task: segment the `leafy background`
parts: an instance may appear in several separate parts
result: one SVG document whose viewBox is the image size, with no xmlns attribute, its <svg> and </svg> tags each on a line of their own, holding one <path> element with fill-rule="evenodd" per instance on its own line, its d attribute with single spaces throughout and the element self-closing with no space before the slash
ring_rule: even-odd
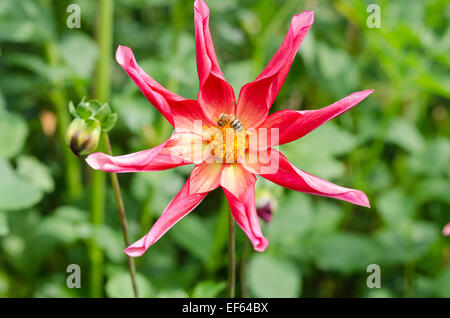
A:
<svg viewBox="0 0 450 318">
<path fill-rule="evenodd" d="M 212 34 L 224 73 L 237 92 L 243 84 L 255 78 L 281 43 L 292 15 L 307 9 L 315 10 L 315 21 L 295 60 L 284 86 L 272 109 L 312 109 L 326 106 L 356 90 L 375 88 L 375 93 L 357 107 L 296 142 L 282 146 L 281 150 L 300 168 L 341 185 L 366 191 L 373 208 L 366 209 L 343 202 L 288 191 L 259 180 L 257 190 L 268 189 L 276 196 L 278 208 L 271 222 L 262 226 L 271 244 L 264 254 L 252 252 L 241 230 L 237 230 L 238 295 L 266 297 L 450 297 L 450 241 L 440 233 L 449 220 L 450 184 L 449 102 L 450 98 L 450 4 L 445 0 L 421 1 L 391 1 L 209 0 Z M 71 154 L 64 144 L 63 136 L 70 119 L 67 108 L 68 100 L 78 102 L 82 96 L 91 97 L 99 54 L 95 33 L 97 9 L 96 1 L 1 0 L 0 9 L 0 297 L 127 297 L 132 295 L 112 188 L 107 184 L 105 224 L 93 227 L 90 214 L 91 172 L 84 162 Z M 144 297 L 216 297 L 225 295 L 227 270 L 226 247 L 226 207 L 221 190 L 211 193 L 196 210 L 180 222 L 143 256 L 136 260 L 139 286 Z M 114 23 L 114 48 L 120 44 L 132 47 L 141 66 L 157 80 L 186 98 L 196 98 L 198 85 L 196 73 L 192 1 L 175 0 L 124 0 L 115 2 Z M 112 94 L 109 102 L 121 118 L 111 134 L 114 153 L 123 154 L 157 145 L 171 134 L 170 128 L 115 61 L 111 78 Z M 137 239 L 149 229 L 189 174 L 191 166 L 168 171 L 120 175 L 132 240 Z M 92 292 L 91 268 L 96 257 L 89 252 L 93 243 L 100 246 L 100 263 L 103 271 L 100 295 Z M 72 2 L 81 5 L 81 29 L 66 28 L 66 7 Z M 70 264 L 81 265 L 82 289 L 66 288 L 66 267 Z M 379 264 L 381 268 L 381 289 L 366 288 L 367 264 Z M 368 29 L 366 8 L 371 2 L 381 6 L 381 29 Z"/>
</svg>

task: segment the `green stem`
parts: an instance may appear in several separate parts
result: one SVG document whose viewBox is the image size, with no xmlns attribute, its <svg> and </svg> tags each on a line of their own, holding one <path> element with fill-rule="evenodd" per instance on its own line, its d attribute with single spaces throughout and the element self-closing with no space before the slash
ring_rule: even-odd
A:
<svg viewBox="0 0 450 318">
<path fill-rule="evenodd" d="M 82 183 L 80 164 L 69 148 L 65 146 L 65 137 L 66 131 L 70 123 L 70 116 L 67 110 L 68 101 L 65 92 L 59 86 L 62 84 L 58 82 L 53 82 L 54 87 L 49 94 L 49 98 L 56 111 L 58 119 L 58 134 L 62 144 L 65 169 L 64 168 L 66 186 L 70 200 L 75 200 L 81 197 L 83 188 Z M 44 47 L 46 58 L 50 66 L 55 67 L 59 64 L 59 55 L 57 47 L 53 42 L 49 41 L 45 45 Z"/>
<path fill-rule="evenodd" d="M 228 298 L 234 298 L 235 294 L 235 230 L 233 217 L 230 210 L 228 214 L 228 256 L 229 260 L 228 265 L 229 266 L 228 271 Z"/>
<path fill-rule="evenodd" d="M 104 223 L 105 196 L 106 192 L 105 181 L 106 174 L 101 171 L 94 171 L 93 169 L 91 176 L 91 199 L 90 203 L 91 217 L 91 222 L 95 231 L 100 228 Z M 94 239 L 91 239 L 89 247 L 89 253 L 91 264 L 91 284 L 90 289 L 91 297 L 97 298 L 102 297 L 103 291 L 103 262 L 104 258 L 103 253 L 100 247 Z M 102 151 L 103 146 L 101 141 L 98 150 Z"/>
<path fill-rule="evenodd" d="M 99 18 L 97 26 L 97 40 L 99 44 L 100 53 L 96 77 L 94 96 L 102 102 L 107 102 L 110 92 L 110 74 L 113 22 L 113 0 L 99 0 Z M 91 214 L 94 230 L 102 226 L 104 223 L 105 198 L 106 188 L 105 182 L 106 174 L 100 171 L 92 171 L 91 196 Z M 101 297 L 103 289 L 103 253 L 97 243 L 91 239 L 90 249 L 91 269 L 91 297 Z M 99 148 L 104 148 L 105 141 L 101 140 L 99 144 Z"/>
<path fill-rule="evenodd" d="M 106 102 L 110 94 L 110 84 L 111 62 L 112 43 L 113 21 L 113 16 L 114 0 L 100 0 L 99 4 L 100 19 L 99 17 L 97 32 L 97 38 L 99 45 L 100 54 L 99 59 L 96 77 L 95 93 L 96 97 L 101 102 Z"/>
<path fill-rule="evenodd" d="M 410 298 L 414 296 L 414 269 L 415 265 L 414 262 L 409 262 L 405 264 L 404 273 L 404 297 L 406 298 Z"/>
<path fill-rule="evenodd" d="M 246 241 L 243 252 L 240 267 L 241 288 L 241 293 L 243 298 L 248 298 L 249 296 L 247 282 L 247 265 L 251 250 L 250 242 L 247 239 Z"/>
<path fill-rule="evenodd" d="M 111 172 L 110 174 L 116 200 L 117 208 L 118 206 L 119 217 L 121 224 L 125 245 L 129 247 L 130 243 L 128 236 L 128 231 L 125 210 L 118 179 L 117 174 Z M 128 263 L 134 294 L 136 298 L 139 298 L 139 294 L 136 279 L 136 273 L 134 259 L 127 255 Z M 108 134 L 105 133 L 104 136 L 108 155 L 112 156 L 112 150 Z"/>
<path fill-rule="evenodd" d="M 227 242 L 227 224 L 228 220 L 229 208 L 228 202 L 224 194 L 220 206 L 214 233 L 213 242 L 209 260 L 207 264 L 207 270 L 208 276 L 213 277 L 216 273 L 221 264 L 223 257 L 223 253 L 226 248 Z"/>
</svg>

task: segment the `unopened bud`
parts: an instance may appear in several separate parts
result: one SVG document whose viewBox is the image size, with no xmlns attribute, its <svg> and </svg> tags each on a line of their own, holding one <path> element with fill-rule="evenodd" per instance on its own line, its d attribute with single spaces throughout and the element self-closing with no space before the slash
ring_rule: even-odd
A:
<svg viewBox="0 0 450 318">
<path fill-rule="evenodd" d="M 269 223 L 271 220 L 275 211 L 277 208 L 277 201 L 273 195 L 270 192 L 266 191 L 262 191 L 258 193 L 257 194 L 255 201 L 256 199 L 256 209 L 257 213 L 265 222 Z"/>
<path fill-rule="evenodd" d="M 445 236 L 450 236 L 450 223 L 449 223 L 443 228 L 442 233 Z"/>
<path fill-rule="evenodd" d="M 83 98 L 76 107 L 71 101 L 69 104 L 69 112 L 75 117 L 68 129 L 66 135 L 66 143 L 77 156 L 82 155 L 86 155 L 92 152 L 97 148 L 102 131 L 107 132 L 113 128 L 117 120 L 117 114 L 112 112 L 108 104 L 106 103 L 102 104 L 96 100 L 91 100 L 87 101 Z"/>
<path fill-rule="evenodd" d="M 76 155 L 84 155 L 88 154 L 92 152 L 96 149 L 99 142 L 101 131 L 101 126 L 98 121 L 89 119 L 85 120 L 80 118 L 75 118 L 70 125 L 67 131 L 66 136 L 66 143 Z"/>
</svg>

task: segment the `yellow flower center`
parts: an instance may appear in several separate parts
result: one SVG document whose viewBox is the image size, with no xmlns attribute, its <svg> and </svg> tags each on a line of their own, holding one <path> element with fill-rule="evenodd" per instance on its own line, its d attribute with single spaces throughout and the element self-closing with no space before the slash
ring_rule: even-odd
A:
<svg viewBox="0 0 450 318">
<path fill-rule="evenodd" d="M 235 116 L 224 114 L 222 114 L 218 121 L 217 127 L 211 127 L 208 129 L 210 136 L 211 153 L 216 158 L 225 163 L 236 163 L 238 159 L 243 157 L 248 146 L 248 142 L 247 133 Z M 231 117 L 225 119 L 223 115 L 229 116 Z"/>
</svg>

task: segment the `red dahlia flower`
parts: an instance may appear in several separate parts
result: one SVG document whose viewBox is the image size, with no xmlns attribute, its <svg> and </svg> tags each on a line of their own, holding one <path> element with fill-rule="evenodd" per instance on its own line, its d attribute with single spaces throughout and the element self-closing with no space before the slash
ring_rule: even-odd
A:
<svg viewBox="0 0 450 318">
<path fill-rule="evenodd" d="M 316 177 L 295 167 L 279 152 L 273 147 L 293 141 L 305 135 L 326 122 L 345 112 L 366 98 L 374 90 L 367 90 L 356 92 L 322 109 L 298 111 L 294 110 L 282 110 L 269 115 L 269 110 L 282 86 L 300 45 L 314 21 L 313 11 L 306 11 L 293 17 L 289 30 L 281 46 L 263 71 L 254 81 L 243 86 L 236 104 L 233 88 L 226 80 L 218 64 L 209 29 L 209 8 L 203 0 L 197 0 L 194 5 L 195 24 L 196 57 L 200 86 L 198 100 L 189 100 L 169 91 L 144 72 L 137 63 L 130 48 L 119 46 L 116 53 L 116 59 L 148 99 L 174 127 L 174 133 L 167 141 L 153 148 L 126 155 L 113 157 L 100 153 L 92 154 L 85 159 L 92 168 L 110 172 L 129 172 L 163 170 L 187 164 L 195 164 L 193 171 L 182 189 L 173 199 L 147 235 L 124 250 L 127 254 L 134 257 L 141 255 L 176 223 L 196 207 L 211 190 L 222 187 L 229 203 L 232 215 L 250 240 L 256 251 L 265 251 L 269 241 L 263 236 L 255 207 L 254 188 L 257 174 L 275 183 L 292 190 L 344 200 L 354 204 L 369 207 L 368 197 L 361 191 L 342 187 Z M 266 131 L 271 131 L 267 139 Z"/>
</svg>

